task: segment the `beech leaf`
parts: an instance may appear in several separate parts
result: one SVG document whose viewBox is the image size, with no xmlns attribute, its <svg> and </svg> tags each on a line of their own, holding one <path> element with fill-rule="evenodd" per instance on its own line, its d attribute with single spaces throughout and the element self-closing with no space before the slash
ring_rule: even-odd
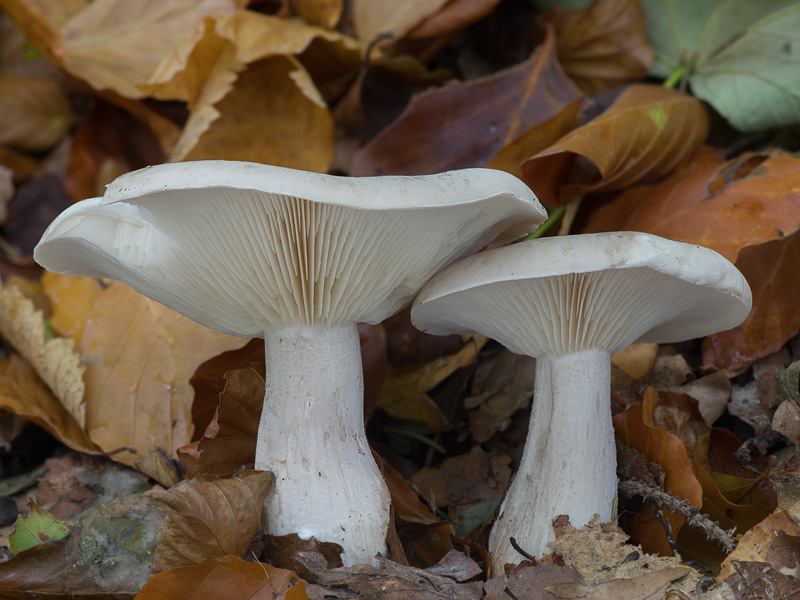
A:
<svg viewBox="0 0 800 600">
<path fill-rule="evenodd" d="M 772 0 L 768 2 L 755 2 L 751 0 L 722 0 L 699 2 L 695 0 L 641 0 L 647 15 L 647 30 L 656 52 L 650 73 L 667 78 L 679 69 L 685 69 L 684 77 L 688 80 L 695 95 L 709 102 L 739 130 L 756 131 L 800 122 L 800 80 L 796 77 L 800 64 L 800 55 L 792 46 L 797 43 L 800 24 L 800 5 L 794 0 Z"/>
<path fill-rule="evenodd" d="M 248 471 L 229 479 L 195 480 L 185 481 L 168 490 L 148 492 L 149 497 L 166 505 L 168 510 L 154 558 L 152 569 L 153 573 L 200 563 L 229 554 L 243 556 L 259 528 L 265 499 L 275 479 L 271 473 L 262 471 Z"/>
<path fill-rule="evenodd" d="M 487 77 L 434 90 L 415 95 L 403 113 L 391 124 L 356 154 L 352 168 L 352 175 L 424 174 L 462 168 L 483 166 L 507 144 L 537 124 L 554 116 L 582 95 L 559 67 L 555 54 L 555 39 L 550 29 L 546 39 L 525 62 Z"/>
<path fill-rule="evenodd" d="M 84 393 L 84 368 L 80 363 L 80 355 L 74 351 L 74 341 L 58 337 L 45 342 L 45 327 L 42 313 L 34 308 L 32 301 L 25 297 L 16 288 L 0 285 L 0 334 L 24 357 L 28 360 L 42 380 L 51 390 L 79 425 L 84 426 L 85 422 L 86 407 Z"/>
<path fill-rule="evenodd" d="M 622 93 L 607 111 L 588 123 L 571 131 L 553 145 L 522 163 L 524 179 L 536 190 L 539 198 L 548 205 L 568 200 L 577 195 L 591 192 L 619 190 L 659 179 L 690 158 L 706 137 L 709 127 L 708 117 L 701 102 L 683 93 L 658 86 L 642 84 L 631 86 Z M 566 181 L 563 176 L 574 170 L 573 181 Z"/>
<path fill-rule="evenodd" d="M 593 95 L 621 84 L 640 80 L 646 75 L 653 56 L 653 51 L 645 31 L 645 14 L 638 0 L 595 0 L 589 7 L 578 11 L 570 11 L 557 7 L 542 15 L 542 19 L 553 24 L 556 34 L 556 48 L 559 61 L 566 74 L 588 95 Z"/>
<path fill-rule="evenodd" d="M 106 451 L 127 447 L 133 451 L 115 454 L 112 458 L 130 466 L 145 456 L 149 450 L 159 447 L 171 455 L 179 447 L 189 442 L 192 427 L 190 413 L 193 394 L 188 382 L 196 367 L 211 355 L 243 345 L 241 340 L 210 330 L 143 296 L 120 282 L 113 282 L 94 303 L 80 346 L 86 365 L 86 430 L 91 440 Z"/>
<path fill-rule="evenodd" d="M 235 598 L 239 600 L 308 600 L 305 590 L 305 585 L 293 572 L 274 567 L 268 564 L 247 562 L 235 556 L 223 556 L 201 564 L 183 567 L 159 573 L 152 577 L 137 596 L 137 600 L 165 600 L 177 598 L 184 600 L 206 600 L 214 598 Z"/>
<path fill-rule="evenodd" d="M 8 538 L 8 547 L 11 552 L 16 555 L 35 546 L 51 540 L 56 541 L 63 539 L 70 531 L 71 525 L 54 517 L 50 512 L 39 507 L 33 499 L 29 498 L 27 505 L 31 513 L 27 516 L 19 516 L 14 525 L 14 529 Z"/>
</svg>

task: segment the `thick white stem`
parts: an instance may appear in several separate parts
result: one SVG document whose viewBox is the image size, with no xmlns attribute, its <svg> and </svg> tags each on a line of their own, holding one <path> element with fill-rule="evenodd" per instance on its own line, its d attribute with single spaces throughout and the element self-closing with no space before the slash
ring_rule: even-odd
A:
<svg viewBox="0 0 800 600">
<path fill-rule="evenodd" d="M 489 551 L 494 569 L 500 574 L 505 563 L 519 564 L 524 558 L 511 546 L 510 538 L 514 537 L 520 548 L 537 557 L 550 552 L 545 544 L 555 539 L 551 523 L 554 518 L 563 514 L 569 515 L 572 526 L 580 527 L 588 523 L 597 512 L 602 522 L 611 520 L 617 488 L 616 456 L 610 406 L 610 352 L 594 349 L 581 351 L 561 356 L 548 356 L 537 358 L 533 407 L 527 441 L 519 468 L 504 500 L 490 536 Z"/>
<path fill-rule="evenodd" d="M 374 555 L 385 552 L 390 510 L 390 496 L 366 440 L 363 418 L 363 381 L 359 337 L 355 323 L 330 327 L 294 327 L 266 333 L 266 392 L 258 436 L 255 467 L 275 473 L 275 485 L 264 504 L 267 533 L 276 536 L 297 533 L 303 540 L 314 536 L 317 540 L 341 544 L 344 549 L 343 560 L 345 565 L 364 563 L 377 564 Z"/>
</svg>

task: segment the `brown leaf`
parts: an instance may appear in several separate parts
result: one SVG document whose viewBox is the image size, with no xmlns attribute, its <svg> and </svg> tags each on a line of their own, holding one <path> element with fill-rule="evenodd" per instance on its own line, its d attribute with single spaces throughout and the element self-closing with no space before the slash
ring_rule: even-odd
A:
<svg viewBox="0 0 800 600">
<path fill-rule="evenodd" d="M 90 600 L 132 599 L 150 577 L 150 567 L 166 510 L 160 505 L 143 494 L 132 494 L 110 501 L 88 510 L 82 515 L 64 540 L 41 544 L 0 565 L 0 594 L 5 598 L 26 600 L 38 595 L 53 598 L 70 598 Z"/>
<path fill-rule="evenodd" d="M 549 586 L 560 583 L 580 583 L 584 580 L 574 568 L 565 566 L 558 566 L 550 564 L 534 565 L 528 561 L 514 566 L 508 571 L 507 578 L 508 591 L 518 598 L 524 598 L 528 600 L 552 600 L 556 597 L 545 589 Z M 491 592 L 493 587 L 492 583 L 498 580 L 502 583 L 502 577 L 496 577 L 485 584 L 485 588 L 488 593 L 486 600 L 507 600 L 511 594 L 504 593 L 506 585 L 500 586 L 496 595 Z"/>
<path fill-rule="evenodd" d="M 354 27 L 360 39 L 370 43 L 382 34 L 389 34 L 395 39 L 400 39 L 411 29 L 420 22 L 441 10 L 448 0 L 407 0 L 400 4 L 390 0 L 354 0 L 351 8 Z"/>
<path fill-rule="evenodd" d="M 691 571 L 691 567 L 680 566 L 670 569 L 666 569 L 644 574 L 630 579 L 617 579 L 598 584 L 560 583 L 549 586 L 545 589 L 560 599 L 615 600 L 622 598 L 626 600 L 653 600 L 664 597 L 667 589 L 670 585 L 686 576 Z"/>
<path fill-rule="evenodd" d="M 732 561 L 732 565 L 736 572 L 726 579 L 722 587 L 729 589 L 736 600 L 754 598 L 789 600 L 800 600 L 800 581 L 790 576 L 785 575 L 768 565 L 760 562 L 750 562 Z"/>
<path fill-rule="evenodd" d="M 71 109 L 67 97 L 61 86 L 53 79 L 37 77 L 22 77 L 11 75 L 0 75 L 0 144 L 7 145 L 20 150 L 35 152 L 48 150 L 67 134 L 70 125 Z"/>
<path fill-rule="evenodd" d="M 580 110 L 583 99 L 579 97 L 554 116 L 536 125 L 515 139 L 504 145 L 496 155 L 487 163 L 486 167 L 502 170 L 521 178 L 523 177 L 521 166 L 525 160 L 554 144 L 573 129 L 577 124 Z"/>
<path fill-rule="evenodd" d="M 223 556 L 201 564 L 188 566 L 159 573 L 152 577 L 137 596 L 137 600 L 171 600 L 177 598 L 185 600 L 205 600 L 213 598 L 235 598 L 239 600 L 308 600 L 305 589 L 305 583 L 299 580 L 293 572 L 276 568 L 268 564 L 247 562 L 235 556 Z"/>
<path fill-rule="evenodd" d="M 796 310 L 800 299 L 800 280 L 796 275 L 796 267 L 800 262 L 800 229 L 790 235 L 758 244 L 742 247 L 736 259 L 736 266 L 747 279 L 753 293 L 753 309 L 748 318 L 736 328 L 707 337 L 714 365 L 721 369 L 742 370 L 758 359 L 769 355 L 777 351 L 800 330 L 800 312 Z"/>
<path fill-rule="evenodd" d="M 58 0 L 38 0 L 30 4 L 25 0 L 4 0 L 3 7 L 23 32 L 30 37 L 41 51 L 72 74 L 84 80 L 98 90 L 109 88 L 126 98 L 140 98 L 145 95 L 137 86 L 148 82 L 163 56 L 172 50 L 176 39 L 192 29 L 209 14 L 231 14 L 236 8 L 235 0 L 178 0 L 167 3 L 156 0 L 144 0 L 134 4 L 121 0 L 102 0 L 89 3 L 70 15 L 62 22 L 53 22 L 52 15 L 64 12 L 57 9 L 53 11 L 53 5 L 59 4 Z"/>
<path fill-rule="evenodd" d="M 40 426 L 67 446 L 78 451 L 91 454 L 100 453 L 100 449 L 91 442 L 82 428 L 74 418 L 41 381 L 31 366 L 18 355 L 14 354 L 0 363 L 0 380 L 2 384 L 0 394 L 0 409 L 7 411 Z"/>
<path fill-rule="evenodd" d="M 658 404 L 658 393 L 651 387 L 645 393 L 645 404 L 632 406 L 624 412 L 613 417 L 615 435 L 624 443 L 640 452 L 648 461 L 657 463 L 665 472 L 663 487 L 665 491 L 678 497 L 689 501 L 691 505 L 698 507 L 702 506 L 702 488 L 694 474 L 691 462 L 687 455 L 686 447 L 680 439 L 665 430 L 651 425 L 652 412 Z M 635 526 L 631 530 L 633 542 L 640 544 L 649 553 L 664 555 L 671 554 L 662 526 L 651 514 L 647 513 L 643 517 L 635 519 Z M 682 517 L 664 509 L 664 514 L 672 527 L 673 535 L 677 535 L 686 520 Z"/>
<path fill-rule="evenodd" d="M 710 127 L 705 109 L 699 100 L 678 91 L 654 85 L 634 85 L 625 90 L 608 110 L 588 123 L 570 132 L 552 146 L 525 161 L 522 166 L 525 181 L 529 183 L 543 202 L 551 205 L 561 203 L 575 196 L 593 192 L 619 190 L 659 179 L 687 160 L 705 139 Z M 573 172 L 571 180 L 564 180 L 563 173 Z"/>
<path fill-rule="evenodd" d="M 290 5 L 294 13 L 310 24 L 330 29 L 334 27 L 341 17 L 343 9 L 343 0 L 290 0 Z"/>
<path fill-rule="evenodd" d="M 449 34 L 463 29 L 491 13 L 498 4 L 500 0 L 449 0 L 442 9 L 425 19 L 408 32 L 406 36 L 409 39 L 427 38 Z"/>
<path fill-rule="evenodd" d="M 255 368 L 263 380 L 265 376 L 265 354 L 264 341 L 260 339 L 253 339 L 241 348 L 224 352 L 211 358 L 199 365 L 189 381 L 195 392 L 194 401 L 192 407 L 192 420 L 194 427 L 193 442 L 201 439 L 206 429 L 213 419 L 218 406 L 220 395 L 224 390 L 227 383 L 225 375 L 228 371 L 250 367 Z"/>
<path fill-rule="evenodd" d="M 507 144 L 538 124 L 554 116 L 581 95 L 560 69 L 554 55 L 554 37 L 550 31 L 543 44 L 523 63 L 479 80 L 454 84 L 414 96 L 404 113 L 368 144 L 357 153 L 352 168 L 352 174 L 357 175 L 434 173 L 451 169 L 483 166 Z"/>
<path fill-rule="evenodd" d="M 255 457 L 256 441 L 264 397 L 265 383 L 263 376 L 250 366 L 246 368 L 229 371 L 225 374 L 226 385 L 224 390 L 219 396 L 218 407 L 212 420 L 201 439 L 179 449 L 178 454 L 185 464 L 188 477 L 194 477 L 202 472 L 223 476 L 231 474 L 244 466 L 252 465 Z"/>
<path fill-rule="evenodd" d="M 80 363 L 80 356 L 74 350 L 74 341 L 58 337 L 45 342 L 45 329 L 42 313 L 34 309 L 34 305 L 15 288 L 0 285 L 0 334 L 9 342 L 28 360 L 44 383 L 49 387 L 69 414 L 73 417 L 79 426 L 84 426 L 86 407 L 84 391 L 84 368 Z"/>
<path fill-rule="evenodd" d="M 383 384 L 377 405 L 390 415 L 397 418 L 423 422 L 436 432 L 444 426 L 446 420 L 439 407 L 425 394 L 458 369 L 474 363 L 478 352 L 488 339 L 476 334 L 472 342 L 465 345 L 457 353 L 428 362 L 421 365 L 415 364 L 395 365 L 390 362 L 387 367 Z"/>
<path fill-rule="evenodd" d="M 653 57 L 653 51 L 645 30 L 645 13 L 638 0 L 596 0 L 582 10 L 570 11 L 557 7 L 543 14 L 541 19 L 553 24 L 556 34 L 556 49 L 559 61 L 565 71 L 581 90 L 592 96 L 621 84 L 638 81 L 645 77 Z"/>
<path fill-rule="evenodd" d="M 279 56 L 253 64 L 241 75 L 228 94 L 212 108 L 201 99 L 190 117 L 183 135 L 171 157 L 171 161 L 218 159 L 249 161 L 320 172 L 327 172 L 333 156 L 333 121 L 326 104 L 302 64 L 295 57 Z M 205 115 L 211 110 L 220 115 L 209 123 Z"/>
<path fill-rule="evenodd" d="M 401 474 L 380 457 L 377 453 L 373 452 L 374 457 L 389 490 L 392 501 L 392 507 L 396 516 L 406 521 L 425 524 L 436 523 L 440 521 L 420 499 L 415 491 L 406 483 Z"/>
<path fill-rule="evenodd" d="M 131 466 L 151 449 L 158 447 L 171 454 L 179 447 L 189 442 L 191 429 L 190 415 L 192 394 L 188 381 L 196 366 L 209 356 L 242 345 L 241 340 L 212 331 L 141 295 L 120 282 L 113 282 L 103 293 L 92 308 L 80 347 L 86 367 L 86 430 L 91 440 L 107 452 L 127 446 L 134 451 L 115 454 L 114 459 Z"/>
<path fill-rule="evenodd" d="M 152 566 L 153 573 L 200 563 L 229 554 L 242 557 L 248 548 L 260 525 L 264 501 L 275 479 L 271 473 L 262 471 L 241 472 L 232 479 L 216 479 L 209 481 L 186 481 L 168 490 L 149 492 L 149 497 L 167 506 L 169 510 L 164 523 Z"/>
</svg>

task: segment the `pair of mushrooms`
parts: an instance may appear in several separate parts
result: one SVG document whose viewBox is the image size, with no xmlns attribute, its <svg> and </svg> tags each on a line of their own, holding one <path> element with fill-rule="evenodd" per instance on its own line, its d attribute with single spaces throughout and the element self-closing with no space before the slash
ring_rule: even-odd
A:
<svg viewBox="0 0 800 600">
<path fill-rule="evenodd" d="M 121 176 L 109 186 L 104 196 L 76 203 L 49 225 L 33 256 L 44 268 L 64 274 L 116 278 L 205 326 L 244 338 L 264 337 L 266 350 L 266 394 L 258 435 L 255 468 L 274 472 L 277 482 L 265 505 L 265 522 L 270 535 L 290 534 L 342 544 L 344 564 L 372 563 L 385 548 L 391 498 L 366 442 L 363 419 L 363 386 L 357 322 L 378 323 L 415 300 L 411 320 L 421 329 L 439 334 L 476 331 L 496 339 L 515 352 L 537 356 L 535 399 L 529 434 L 519 471 L 504 501 L 489 544 L 494 567 L 521 560 L 508 543 L 512 535 L 530 554 L 543 554 L 552 537 L 551 518 L 566 513 L 578 527 L 597 514 L 609 521 L 616 492 L 615 455 L 609 401 L 610 354 L 635 341 L 671 342 L 701 336 L 738 325 L 750 310 L 750 291 L 744 278 L 729 262 L 711 250 L 633 232 L 536 239 L 465 258 L 495 239 L 512 241 L 537 228 L 547 214 L 524 183 L 501 171 L 471 169 L 421 177 L 342 178 L 250 163 L 205 161 L 155 166 Z"/>
</svg>

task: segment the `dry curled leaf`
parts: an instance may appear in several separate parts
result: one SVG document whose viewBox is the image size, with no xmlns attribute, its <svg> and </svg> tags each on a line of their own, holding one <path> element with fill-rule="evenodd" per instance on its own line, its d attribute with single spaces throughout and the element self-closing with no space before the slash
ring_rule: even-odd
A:
<svg viewBox="0 0 800 600">
<path fill-rule="evenodd" d="M 708 115 L 700 101 L 678 91 L 659 86 L 642 84 L 628 87 L 605 112 L 588 123 L 570 132 L 553 145 L 525 161 L 522 166 L 525 181 L 531 184 L 545 204 L 557 204 L 578 195 L 594 192 L 619 190 L 659 179 L 687 160 L 704 141 L 709 129 Z M 573 171 L 570 180 L 564 180 L 564 174 Z"/>
<path fill-rule="evenodd" d="M 248 548 L 260 525 L 264 501 L 275 479 L 271 473 L 262 471 L 242 472 L 231 479 L 193 480 L 183 482 L 168 490 L 148 492 L 149 497 L 167 506 L 168 510 L 154 558 L 152 568 L 153 573 L 200 563 L 229 554 L 242 557 Z"/>
<path fill-rule="evenodd" d="M 0 285 L 0 334 L 33 366 L 37 373 L 80 426 L 85 425 L 86 405 L 84 395 L 84 368 L 80 363 L 80 355 L 74 351 L 74 341 L 58 337 L 45 342 L 45 328 L 42 313 L 34 309 L 33 303 L 19 292 L 16 288 Z"/>
</svg>

